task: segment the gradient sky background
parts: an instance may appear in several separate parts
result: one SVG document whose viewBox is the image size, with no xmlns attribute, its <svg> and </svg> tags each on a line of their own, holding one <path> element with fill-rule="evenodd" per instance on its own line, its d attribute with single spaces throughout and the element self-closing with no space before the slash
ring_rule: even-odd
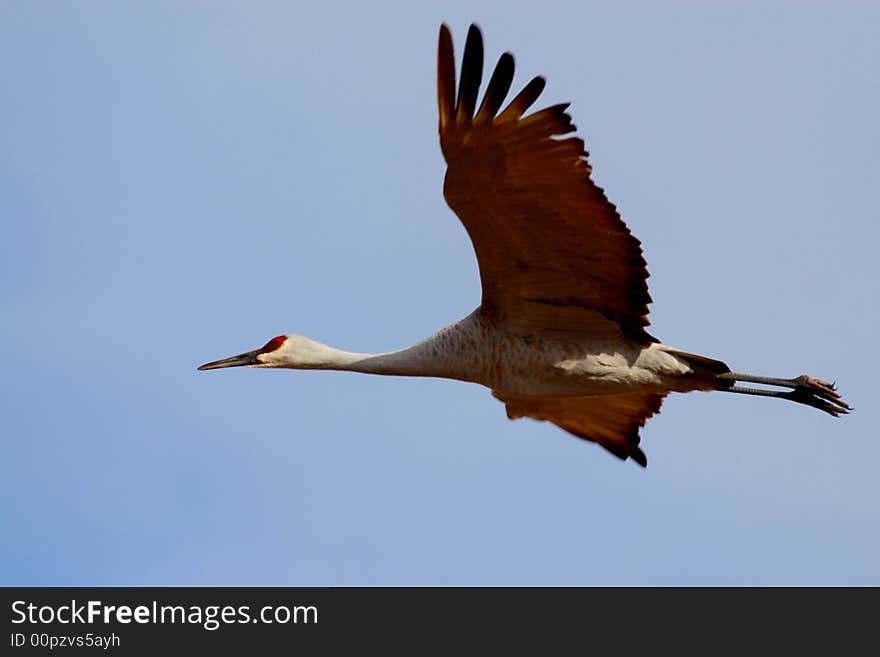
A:
<svg viewBox="0 0 880 657">
<path fill-rule="evenodd" d="M 0 583 L 10 585 L 725 584 L 880 584 L 880 448 L 875 409 L 879 281 L 877 195 L 880 143 L 880 7 L 874 3 L 436 3 L 411 3 L 5 2 L 0 5 L 0 168 L 0 328 L 2 440 Z M 354 374 L 240 370 L 196 373 L 197 364 L 257 347 L 278 333 L 298 332 L 342 348 L 374 352 L 405 346 L 468 314 L 479 303 L 479 281 L 468 237 L 440 195 L 444 167 L 436 135 L 435 50 L 440 21 L 452 26 L 458 56 L 471 20 L 482 26 L 490 62 L 509 49 L 519 65 L 515 85 L 543 73 L 550 82 L 541 103 L 568 101 L 600 183 L 642 241 L 651 272 L 653 333 L 669 344 L 720 358 L 742 372 L 834 378 L 857 412 L 840 420 L 792 403 L 722 394 L 673 395 L 641 434 L 650 463 L 646 472 L 543 423 L 510 421 L 486 389 L 451 381 L 368 377 Z"/>
</svg>

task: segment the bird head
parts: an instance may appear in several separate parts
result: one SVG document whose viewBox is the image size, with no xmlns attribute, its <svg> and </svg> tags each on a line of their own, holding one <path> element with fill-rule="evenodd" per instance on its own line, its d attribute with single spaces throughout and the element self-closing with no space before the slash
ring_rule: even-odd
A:
<svg viewBox="0 0 880 657">
<path fill-rule="evenodd" d="M 232 367 L 247 367 L 309 369 L 321 368 L 326 361 L 329 348 L 320 343 L 300 335 L 290 334 L 277 336 L 271 339 L 263 346 L 258 349 L 204 364 L 197 370 L 208 370 Z"/>
<path fill-rule="evenodd" d="M 197 370 L 207 370 L 241 366 L 248 367 L 284 367 L 283 363 L 287 344 L 291 336 L 279 335 L 269 340 L 263 347 L 234 356 L 210 362 L 200 366 Z"/>
</svg>

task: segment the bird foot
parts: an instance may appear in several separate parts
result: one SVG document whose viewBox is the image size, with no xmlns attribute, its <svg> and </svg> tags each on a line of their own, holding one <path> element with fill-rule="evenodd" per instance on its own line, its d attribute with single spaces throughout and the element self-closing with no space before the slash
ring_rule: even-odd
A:
<svg viewBox="0 0 880 657">
<path fill-rule="evenodd" d="M 796 386 L 791 392 L 785 395 L 792 400 L 806 404 L 835 416 L 848 413 L 853 408 L 836 392 L 836 383 L 830 383 L 805 375 L 801 375 L 793 380 Z"/>
</svg>

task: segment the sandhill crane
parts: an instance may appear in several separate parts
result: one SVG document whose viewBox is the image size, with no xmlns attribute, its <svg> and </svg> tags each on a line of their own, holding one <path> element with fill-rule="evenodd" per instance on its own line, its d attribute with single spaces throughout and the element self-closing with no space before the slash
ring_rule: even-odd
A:
<svg viewBox="0 0 880 657">
<path fill-rule="evenodd" d="M 648 333 L 648 274 L 640 245 L 602 190 L 592 182 L 583 140 L 567 135 L 575 130 L 563 103 L 523 116 L 546 86 L 543 77 L 534 77 L 502 112 L 498 113 L 513 81 L 514 61 L 510 53 L 501 54 L 478 111 L 476 107 L 483 66 L 482 35 L 474 24 L 468 32 L 457 93 L 452 39 L 448 27 L 441 25 L 438 52 L 439 141 L 448 166 L 443 195 L 468 232 L 478 260 L 482 287 L 482 303 L 473 313 L 413 347 L 374 355 L 339 350 L 298 335 L 279 335 L 257 350 L 202 365 L 200 370 L 239 366 L 273 368 L 340 370 L 385 375 L 441 377 L 483 384 L 505 405 L 509 419 L 529 417 L 550 422 L 580 438 L 595 442 L 616 456 L 646 466 L 647 460 L 639 445 L 639 428 L 658 411 L 668 392 L 719 391 L 788 399 L 838 416 L 851 410 L 832 384 L 804 375 L 790 379 L 733 373 L 725 363 L 663 345 Z M 788 388 L 784 391 L 736 385 L 743 382 Z"/>
</svg>

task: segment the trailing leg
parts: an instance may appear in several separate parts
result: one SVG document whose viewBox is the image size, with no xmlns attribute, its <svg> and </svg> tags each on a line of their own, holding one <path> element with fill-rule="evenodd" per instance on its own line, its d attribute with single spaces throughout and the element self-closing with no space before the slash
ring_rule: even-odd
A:
<svg viewBox="0 0 880 657">
<path fill-rule="evenodd" d="M 736 393 L 781 398 L 810 406 L 826 412 L 836 417 L 853 409 L 841 397 L 836 390 L 836 385 L 805 375 L 790 379 L 758 376 L 732 372 L 717 374 L 718 390 Z M 743 382 L 790 388 L 789 392 L 739 386 L 736 382 Z"/>
</svg>

